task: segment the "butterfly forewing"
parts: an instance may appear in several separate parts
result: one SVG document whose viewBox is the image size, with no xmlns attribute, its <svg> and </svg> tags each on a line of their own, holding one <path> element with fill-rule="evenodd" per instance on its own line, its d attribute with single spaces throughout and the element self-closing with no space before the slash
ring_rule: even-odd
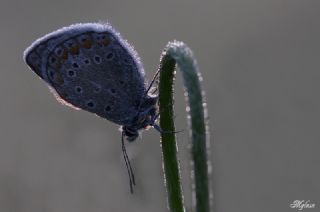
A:
<svg viewBox="0 0 320 212">
<path fill-rule="evenodd" d="M 137 114 L 139 104 L 145 93 L 145 86 L 143 69 L 138 57 L 132 47 L 124 40 L 120 36 L 109 24 L 75 24 L 61 29 L 47 35 L 39 39 L 27 49 L 24 56 L 26 61 L 30 68 L 53 88 L 60 98 L 68 104 L 96 114 L 118 124 L 123 125 L 129 124 Z"/>
</svg>

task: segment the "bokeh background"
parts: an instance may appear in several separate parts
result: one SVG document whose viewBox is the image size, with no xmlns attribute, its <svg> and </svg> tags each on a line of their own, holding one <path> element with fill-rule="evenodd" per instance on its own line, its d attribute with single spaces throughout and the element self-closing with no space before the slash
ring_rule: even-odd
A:
<svg viewBox="0 0 320 212">
<path fill-rule="evenodd" d="M 165 190 L 163 181 L 159 135 L 154 129 L 144 132 L 141 140 L 127 146 L 137 179 L 134 196 L 129 193 L 127 174 L 121 153 L 120 134 L 116 125 L 83 111 L 77 111 L 59 104 L 50 93 L 45 84 L 29 70 L 22 60 L 22 52 L 34 39 L 63 26 L 80 22 L 108 21 L 133 44 L 141 57 L 149 80 L 157 69 L 160 55 L 167 42 L 175 39 L 184 41 L 193 49 L 204 79 L 203 86 L 206 90 L 211 132 L 211 158 L 213 162 L 211 180 L 214 193 L 214 209 L 219 212 L 296 211 L 288 206 L 294 200 L 309 200 L 317 205 L 315 209 L 304 209 L 310 211 L 317 211 L 320 206 L 320 153 L 320 101 L 319 97 L 320 83 L 320 0 L 254 0 L 172 1 L 123 0 L 105 1 L 94 0 L 88 1 L 0 0 L 0 56 L 1 60 L 0 83 L 0 212 L 45 212 L 156 211 L 167 211 Z M 187 210 L 191 207 L 190 182 L 189 143 L 181 77 L 178 71 L 175 96 L 176 102 L 176 128 L 185 130 L 177 134 Z"/>
</svg>

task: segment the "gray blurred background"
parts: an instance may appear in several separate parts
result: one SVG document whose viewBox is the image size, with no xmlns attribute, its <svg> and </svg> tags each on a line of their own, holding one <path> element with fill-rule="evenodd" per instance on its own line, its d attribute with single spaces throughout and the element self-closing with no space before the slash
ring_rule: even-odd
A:
<svg viewBox="0 0 320 212">
<path fill-rule="evenodd" d="M 108 21 L 132 43 L 141 56 L 149 80 L 157 69 L 160 55 L 167 42 L 176 39 L 184 41 L 193 49 L 203 75 L 209 111 L 211 134 L 211 158 L 213 162 L 212 187 L 214 191 L 214 207 L 218 212 L 297 211 L 288 207 L 293 200 L 309 200 L 317 205 L 315 209 L 305 209 L 305 211 L 318 211 L 320 206 L 320 152 L 320 100 L 319 95 L 320 83 L 320 0 L 264 0 L 164 1 L 122 1 L 88 1 L 0 0 L 0 21 L 2 29 L 0 35 L 0 56 L 1 60 L 0 83 L 0 212 L 45 212 L 156 211 L 167 211 L 159 141 L 159 134 L 154 130 L 144 131 L 142 139 L 127 146 L 137 179 L 134 196 L 130 194 L 125 166 L 122 158 L 118 126 L 86 112 L 74 110 L 59 104 L 42 81 L 26 67 L 22 59 L 23 50 L 35 39 L 62 26 L 80 22 Z M 186 205 L 189 212 L 191 207 L 190 184 L 189 143 L 181 77 L 178 71 L 175 96 L 176 102 L 176 129 L 186 129 L 178 136 Z"/>
</svg>

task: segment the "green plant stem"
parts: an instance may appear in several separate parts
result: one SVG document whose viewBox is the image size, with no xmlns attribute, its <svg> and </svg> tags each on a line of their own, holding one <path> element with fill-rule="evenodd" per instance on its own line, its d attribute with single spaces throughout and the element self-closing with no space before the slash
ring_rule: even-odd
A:
<svg viewBox="0 0 320 212">
<path fill-rule="evenodd" d="M 198 212 L 209 212 L 210 208 L 208 175 L 207 154 L 206 142 L 207 134 L 207 127 L 205 119 L 205 107 L 203 93 L 201 86 L 201 78 L 194 58 L 192 52 L 183 42 L 169 42 L 162 56 L 160 63 L 159 97 L 160 113 L 160 126 L 163 131 L 161 138 L 163 161 L 168 198 L 168 204 L 171 212 L 177 212 L 184 211 L 183 198 L 180 176 L 179 163 L 177 156 L 177 146 L 175 133 L 165 133 L 168 132 L 174 132 L 175 128 L 173 119 L 174 115 L 173 108 L 173 85 L 175 70 L 175 65 L 177 64 L 182 74 L 185 88 L 188 107 L 187 108 L 189 115 L 189 125 L 191 128 L 191 149 L 193 169 L 193 194 L 195 197 L 193 204 L 193 209 Z"/>
</svg>

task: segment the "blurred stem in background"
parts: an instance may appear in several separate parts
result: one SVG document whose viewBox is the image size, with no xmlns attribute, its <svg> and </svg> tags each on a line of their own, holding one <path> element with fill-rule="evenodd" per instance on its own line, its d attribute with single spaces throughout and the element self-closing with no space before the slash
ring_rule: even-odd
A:
<svg viewBox="0 0 320 212">
<path fill-rule="evenodd" d="M 199 72 L 192 52 L 184 43 L 175 41 L 168 43 L 162 55 L 160 63 L 159 97 L 160 113 L 160 126 L 163 131 L 161 138 L 164 174 L 168 197 L 168 204 L 171 212 L 181 212 L 185 211 L 180 175 L 180 171 L 179 162 L 177 156 L 177 146 L 175 133 L 169 132 L 175 132 L 175 128 L 173 119 L 174 115 L 173 106 L 173 86 L 176 64 L 177 64 L 183 76 L 187 106 L 188 117 L 191 137 L 192 141 L 191 146 L 192 162 L 193 168 L 192 173 L 193 183 L 192 187 L 193 197 L 193 210 L 199 212 L 210 212 L 210 206 L 207 152 L 208 132 L 208 128 L 205 115 L 207 115 L 204 100 L 204 93 L 201 88 L 201 77 Z"/>
</svg>

